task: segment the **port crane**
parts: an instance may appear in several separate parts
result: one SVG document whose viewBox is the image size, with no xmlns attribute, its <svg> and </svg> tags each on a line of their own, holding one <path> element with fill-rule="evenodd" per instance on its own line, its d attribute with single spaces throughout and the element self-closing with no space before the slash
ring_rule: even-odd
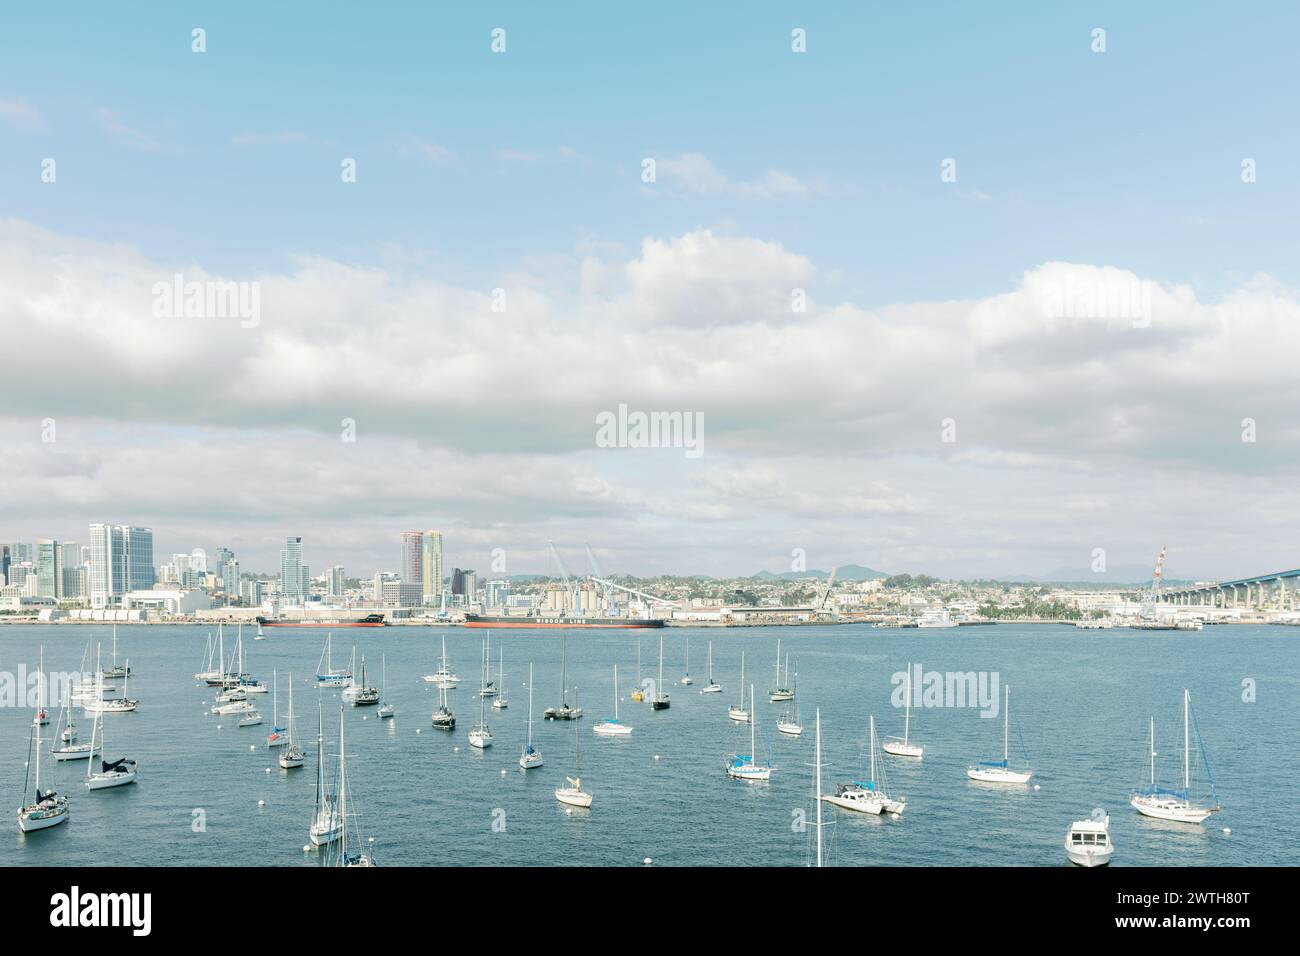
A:
<svg viewBox="0 0 1300 956">
<path fill-rule="evenodd" d="M 604 588 L 604 614 L 608 616 L 617 616 L 617 606 L 614 598 L 613 589 L 607 584 Z M 591 581 L 596 582 L 602 579 L 603 575 L 589 543 L 583 542 L 587 557 L 592 570 Z"/>
<path fill-rule="evenodd" d="M 1156 564 L 1150 589 L 1142 604 L 1141 613 L 1142 618 L 1150 618 L 1155 616 L 1155 608 L 1159 603 L 1162 592 L 1162 583 L 1163 565 L 1166 554 L 1166 546 L 1162 546 Z"/>
<path fill-rule="evenodd" d="M 681 609 L 681 603 L 665 599 L 652 594 L 618 584 L 610 580 L 592 576 L 588 579 L 597 584 L 629 593 L 646 601 L 648 605 L 656 604 Z"/>
<path fill-rule="evenodd" d="M 814 610 L 818 613 L 822 613 L 830 596 L 838 571 L 838 566 L 835 566 L 830 573 L 823 588 L 819 597 L 814 606 Z"/>
<path fill-rule="evenodd" d="M 571 585 L 568 573 L 553 542 L 548 542 L 553 557 L 560 572 L 566 593 L 572 594 L 574 614 L 581 615 L 581 600 L 580 591 L 576 582 Z"/>
</svg>

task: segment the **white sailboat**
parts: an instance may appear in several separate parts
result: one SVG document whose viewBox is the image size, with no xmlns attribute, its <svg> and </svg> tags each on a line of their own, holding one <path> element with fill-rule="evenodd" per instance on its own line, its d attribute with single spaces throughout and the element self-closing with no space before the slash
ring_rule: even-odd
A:
<svg viewBox="0 0 1300 956">
<path fill-rule="evenodd" d="M 560 706 L 547 708 L 544 712 L 544 718 L 554 720 L 558 719 L 565 720 L 573 720 L 578 719 L 583 715 L 580 707 L 569 705 L 567 698 L 567 638 L 562 636 L 562 702 Z"/>
<path fill-rule="evenodd" d="M 765 781 L 770 779 L 772 768 L 758 762 L 756 754 L 756 721 L 750 719 L 751 733 L 751 745 L 749 754 L 734 754 L 729 758 L 726 768 L 727 775 L 733 778 L 751 781 Z M 751 712 L 754 706 L 754 690 L 751 684 L 750 702 Z"/>
<path fill-rule="evenodd" d="M 745 653 L 742 648 L 741 670 L 740 695 L 737 703 L 729 707 L 728 711 L 728 715 L 731 720 L 742 723 L 750 721 L 750 710 L 745 709 L 744 702 Z"/>
<path fill-rule="evenodd" d="M 138 709 L 139 701 L 128 697 L 129 665 L 129 659 L 126 663 L 123 679 L 122 697 L 103 698 L 102 671 L 98 683 L 96 695 L 83 701 L 83 709 L 90 713 L 97 713 L 108 714 L 133 712 Z M 97 650 L 97 672 L 98 668 L 98 648 Z"/>
<path fill-rule="evenodd" d="M 24 782 L 24 795 L 34 777 L 34 799 L 32 803 L 21 807 L 17 810 L 19 830 L 26 833 L 49 828 L 66 821 L 68 817 L 68 798 L 53 790 L 45 791 L 41 790 L 41 760 L 42 744 L 40 730 L 41 724 L 33 724 L 32 731 L 34 741 L 29 747 L 29 770 L 31 766 L 30 754 L 34 747 L 35 759 L 34 774 Z"/>
<path fill-rule="evenodd" d="M 78 744 L 74 718 L 74 709 L 70 701 L 61 708 L 60 717 L 52 747 L 51 753 L 55 761 L 59 762 L 92 758 L 97 751 L 93 742 L 86 744 Z M 61 734 L 58 730 L 62 727 Z"/>
<path fill-rule="evenodd" d="M 101 752 L 99 761 L 92 759 L 88 761 L 86 785 L 89 790 L 105 789 L 135 783 L 138 767 L 136 761 L 123 757 L 111 763 L 104 759 Z M 101 712 L 95 711 L 92 725 L 91 751 L 96 752 L 96 741 L 98 738 L 100 751 L 107 752 L 105 740 L 105 730 Z M 100 769 L 94 770 L 98 762 Z"/>
<path fill-rule="evenodd" d="M 368 685 L 367 678 L 366 662 L 363 654 L 361 661 L 360 683 L 352 685 L 344 690 L 342 697 L 351 702 L 355 706 L 365 706 L 378 704 L 381 696 L 380 688 Z"/>
<path fill-rule="evenodd" d="M 689 638 L 685 638 L 685 661 L 684 674 L 679 683 L 684 686 L 692 686 L 694 682 L 690 675 L 689 668 Z"/>
<path fill-rule="evenodd" d="M 490 678 L 490 630 L 487 630 L 486 635 L 483 653 L 484 660 L 483 671 L 486 675 L 485 679 L 481 682 L 480 696 L 493 697 L 498 694 L 498 688 L 495 683 Z"/>
<path fill-rule="evenodd" d="M 205 660 L 201 671 L 194 674 L 194 680 L 208 682 L 219 681 L 221 674 L 220 668 L 213 668 L 213 656 L 216 649 L 216 643 L 209 631 L 205 645 Z"/>
<path fill-rule="evenodd" d="M 468 739 L 471 746 L 481 750 L 491 746 L 494 738 L 485 718 L 485 704 L 487 696 L 487 665 L 486 646 L 485 644 L 481 673 L 479 698 L 480 702 L 480 718 L 478 724 L 469 731 Z"/>
<path fill-rule="evenodd" d="M 889 794 L 886 782 L 877 780 L 876 754 L 877 744 L 873 714 L 869 720 L 870 777 L 865 781 L 853 781 L 840 785 L 834 794 L 827 794 L 822 797 L 824 801 L 844 809 L 877 815 L 882 813 L 901 814 L 905 808 L 906 802 L 904 798 L 895 799 Z"/>
<path fill-rule="evenodd" d="M 336 804 L 336 795 L 331 792 L 326 783 L 323 743 L 323 713 L 318 703 L 318 767 L 315 811 L 309 829 L 309 839 L 313 846 L 326 846 L 341 837 L 342 824 Z"/>
<path fill-rule="evenodd" d="M 503 648 L 499 648 L 499 667 L 497 684 L 498 686 L 498 691 L 492 705 L 493 709 L 502 710 L 508 708 L 508 700 L 506 692 L 506 687 L 504 679 L 504 671 Z"/>
<path fill-rule="evenodd" d="M 1149 752 L 1150 768 L 1150 781 L 1147 786 L 1133 792 L 1130 803 L 1132 807 L 1145 816 L 1171 821 L 1198 825 L 1219 809 L 1216 798 L 1214 806 L 1204 807 L 1193 801 L 1190 792 L 1190 693 L 1184 688 L 1183 703 L 1184 744 L 1183 751 L 1183 786 L 1181 790 L 1170 790 L 1159 788 L 1156 781 L 1154 719 L 1151 719 Z M 1213 794 L 1213 780 L 1210 776 L 1210 784 Z"/>
<path fill-rule="evenodd" d="M 305 753 L 297 741 L 296 730 L 296 716 L 293 703 L 293 688 L 292 671 L 289 675 L 289 687 L 288 712 L 286 716 L 287 736 L 287 741 L 286 745 L 279 755 L 278 764 L 283 769 L 294 769 L 301 768 L 305 761 Z"/>
<path fill-rule="evenodd" d="M 335 669 L 332 665 L 332 633 L 327 633 L 327 639 L 317 669 L 317 681 L 320 686 L 331 686 L 346 687 L 352 684 L 352 675 L 349 669 Z"/>
<path fill-rule="evenodd" d="M 119 667 L 116 662 L 117 638 L 117 633 L 116 624 L 114 624 L 112 630 L 112 639 L 111 654 L 112 664 L 110 668 L 101 672 L 105 679 L 126 677 L 130 673 L 129 660 L 123 667 Z"/>
<path fill-rule="evenodd" d="M 519 764 L 522 769 L 526 770 L 542 766 L 543 760 L 541 753 L 534 745 L 532 736 L 533 718 L 533 666 L 530 661 L 528 688 L 529 688 L 529 711 L 526 743 L 519 759 Z"/>
<path fill-rule="evenodd" d="M 43 661 L 43 644 L 41 647 L 38 674 L 38 698 L 36 711 L 33 718 L 33 724 L 40 726 L 47 726 L 49 722 L 46 700 L 46 690 L 47 686 Z"/>
<path fill-rule="evenodd" d="M 455 689 L 461 679 L 450 669 L 448 664 L 445 634 L 442 638 L 442 654 L 440 667 L 437 671 L 422 678 L 423 683 L 432 683 L 445 690 Z"/>
<path fill-rule="evenodd" d="M 604 736 L 625 736 L 630 734 L 634 728 L 619 723 L 618 704 L 619 695 L 618 690 L 617 664 L 614 664 L 614 715 L 612 719 L 607 719 L 594 725 L 593 732 Z"/>
<path fill-rule="evenodd" d="M 355 810 L 349 810 L 350 786 L 346 765 L 345 731 L 342 706 L 340 706 L 339 750 L 335 791 L 338 806 L 337 817 L 340 824 L 340 832 L 337 841 L 326 848 L 325 864 L 347 867 L 371 867 L 375 865 L 372 855 L 359 849 L 355 852 L 349 851 L 349 820 L 353 823 L 357 846 L 361 847 L 360 816 Z"/>
<path fill-rule="evenodd" d="M 970 779 L 981 782 L 997 784 L 1024 784 L 1033 776 L 1031 771 L 1015 771 L 1009 767 L 1009 685 L 1006 685 L 1004 699 L 1004 753 L 1001 761 L 981 761 L 976 765 L 968 768 L 967 775 Z"/>
<path fill-rule="evenodd" d="M 661 634 L 660 640 L 659 655 L 659 673 L 655 691 L 655 695 L 652 704 L 652 710 L 662 710 L 669 709 L 670 705 L 670 701 L 669 696 L 666 692 L 663 677 L 663 638 Z"/>
<path fill-rule="evenodd" d="M 814 795 L 816 811 L 816 866 L 820 868 L 823 864 L 823 851 L 822 784 L 821 730 L 820 719 L 820 712 L 819 707 L 815 713 L 815 772 L 816 778 Z"/>
<path fill-rule="evenodd" d="M 904 734 L 902 738 L 892 737 L 886 738 L 883 744 L 884 752 L 891 755 L 919 759 L 923 758 L 923 747 L 910 742 L 909 738 L 910 730 L 910 708 L 912 696 L 912 666 L 910 661 L 907 666 L 905 693 L 905 719 Z"/>
<path fill-rule="evenodd" d="M 782 679 L 782 662 L 780 648 L 780 640 L 778 639 L 777 646 L 776 669 L 774 688 L 769 692 L 769 701 L 775 703 L 794 699 L 795 693 L 789 684 L 789 663 L 787 654 L 785 680 Z"/>
<path fill-rule="evenodd" d="M 554 793 L 557 800 L 564 804 L 580 808 L 590 808 L 593 798 L 592 794 L 582 789 L 581 772 L 581 737 L 575 724 L 574 734 L 576 755 L 576 767 L 574 775 L 565 777 L 566 786 L 555 789 Z M 575 689 L 575 702 L 577 694 Z"/>
<path fill-rule="evenodd" d="M 383 702 L 378 710 L 378 718 L 383 719 L 392 718 L 395 714 L 395 707 L 392 703 L 388 701 L 387 693 L 386 672 L 386 655 L 381 654 L 381 682 Z"/>
<path fill-rule="evenodd" d="M 713 667 L 712 642 L 708 641 L 708 676 L 706 685 L 700 691 L 701 694 L 708 693 L 718 693 L 722 691 L 722 686 L 714 680 Z"/>
<path fill-rule="evenodd" d="M 798 707 L 794 712 L 785 711 L 777 720 L 777 730 L 784 735 L 797 737 L 802 734 L 803 726 L 801 720 L 801 713 Z"/>
</svg>

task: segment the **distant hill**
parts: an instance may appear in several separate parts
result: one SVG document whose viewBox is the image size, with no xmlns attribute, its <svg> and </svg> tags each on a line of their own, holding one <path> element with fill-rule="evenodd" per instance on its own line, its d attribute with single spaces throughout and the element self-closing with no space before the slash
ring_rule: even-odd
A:
<svg viewBox="0 0 1300 956">
<path fill-rule="evenodd" d="M 1012 576 L 1008 575 L 999 575 L 994 579 L 1005 582 L 1076 584 L 1105 584 L 1109 585 L 1126 584 L 1149 587 L 1151 582 L 1152 572 L 1150 568 L 1135 566 L 1121 566 L 1108 569 L 1107 572 L 1097 573 L 1086 567 L 1060 567 L 1045 574 Z M 1166 577 L 1163 583 L 1166 587 L 1176 584 L 1190 584 L 1191 582 Z"/>
<path fill-rule="evenodd" d="M 835 579 L 845 581 L 860 581 L 877 579 L 889 577 L 887 573 L 855 564 L 840 566 L 837 571 Z M 778 573 L 762 571 L 750 576 L 751 579 L 766 581 L 785 580 L 794 580 L 811 578 L 826 579 L 830 572 L 822 570 L 811 569 L 803 572 L 790 571 Z"/>
</svg>

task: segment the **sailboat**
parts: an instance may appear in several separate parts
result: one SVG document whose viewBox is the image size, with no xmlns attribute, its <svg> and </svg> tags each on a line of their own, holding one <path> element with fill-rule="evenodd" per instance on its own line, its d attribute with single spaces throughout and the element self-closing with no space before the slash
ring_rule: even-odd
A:
<svg viewBox="0 0 1300 956">
<path fill-rule="evenodd" d="M 490 630 L 487 630 L 483 653 L 484 661 L 483 668 L 483 672 L 486 676 L 481 684 L 480 695 L 486 697 L 496 696 L 498 692 L 497 686 L 490 678 Z"/>
<path fill-rule="evenodd" d="M 636 685 L 630 695 L 630 699 L 635 702 L 644 702 L 644 693 L 642 687 L 641 664 L 641 643 L 638 635 L 636 645 Z"/>
<path fill-rule="evenodd" d="M 301 768 L 305 761 L 305 753 L 297 741 L 296 732 L 296 718 L 293 702 L 293 690 L 292 671 L 289 675 L 289 692 L 287 722 L 287 745 L 281 752 L 279 756 L 279 765 L 283 770 Z"/>
<path fill-rule="evenodd" d="M 905 717 L 904 734 L 901 739 L 894 737 L 886 738 L 883 744 L 884 752 L 891 755 L 921 759 L 923 755 L 923 747 L 909 742 L 910 726 L 910 708 L 912 696 L 911 682 L 912 674 L 912 666 L 909 661 L 907 668 L 905 691 Z"/>
<path fill-rule="evenodd" d="M 273 713 L 272 728 L 267 738 L 266 745 L 268 749 L 283 747 L 288 743 L 288 738 L 285 733 L 285 728 L 280 726 L 278 720 L 278 672 L 273 669 Z"/>
<path fill-rule="evenodd" d="M 562 638 L 562 704 L 558 707 L 547 708 L 544 712 L 544 718 L 553 720 L 557 719 L 572 720 L 580 718 L 582 714 L 581 708 L 576 706 L 570 706 L 567 700 L 567 638 Z"/>
<path fill-rule="evenodd" d="M 498 690 L 496 697 L 492 705 L 493 709 L 502 710 L 508 708 L 508 701 L 505 688 L 504 675 L 503 648 L 499 648 L 499 668 L 497 684 Z"/>
<path fill-rule="evenodd" d="M 29 742 L 29 768 L 31 751 L 34 746 L 35 757 L 34 780 L 34 799 L 31 804 L 21 807 L 17 810 L 19 830 L 25 833 L 49 828 L 66 821 L 68 817 L 68 797 L 53 791 L 41 791 L 41 758 L 42 744 L 40 730 L 41 724 L 33 724 L 31 732 L 35 742 Z M 24 782 L 24 794 L 31 779 Z"/>
<path fill-rule="evenodd" d="M 266 639 L 264 634 L 260 620 L 257 623 L 257 629 L 256 634 L 254 638 L 255 641 L 262 641 Z"/>
<path fill-rule="evenodd" d="M 309 830 L 309 839 L 313 846 L 325 846 L 337 840 L 341 836 L 342 824 L 336 806 L 335 795 L 330 792 L 326 784 L 323 741 L 323 713 L 318 703 L 318 769 L 315 811 Z"/>
<path fill-rule="evenodd" d="M 367 680 L 366 662 L 363 654 L 361 661 L 361 676 L 360 683 L 349 687 L 343 692 L 343 698 L 350 701 L 355 706 L 377 705 L 380 699 L 381 693 L 380 688 L 368 685 Z"/>
<path fill-rule="evenodd" d="M 598 734 L 608 736 L 622 736 L 629 735 L 634 728 L 619 723 L 618 706 L 618 688 L 617 665 L 614 664 L 614 715 L 612 719 L 607 719 L 593 726 L 593 731 Z"/>
<path fill-rule="evenodd" d="M 135 783 L 138 768 L 136 761 L 126 758 L 121 758 L 111 763 L 104 759 L 101 752 L 99 762 L 100 768 L 97 772 L 94 768 L 97 762 L 94 758 L 88 761 L 86 784 L 89 790 L 105 789 Z M 106 746 L 104 742 L 104 726 L 101 713 L 96 710 L 92 724 L 91 752 L 96 752 L 96 739 L 99 740 L 99 750 L 106 752 Z"/>
<path fill-rule="evenodd" d="M 112 665 L 109 669 L 102 671 L 103 678 L 120 678 L 125 677 L 130 673 L 129 662 L 121 668 L 116 664 L 117 634 L 116 623 L 112 629 L 112 648 L 111 652 L 112 660 Z"/>
<path fill-rule="evenodd" d="M 395 707 L 392 703 L 388 702 L 387 694 L 386 671 L 386 655 L 381 654 L 381 678 L 382 694 L 384 702 L 378 709 L 378 718 L 383 719 L 392 718 L 395 714 Z"/>
<path fill-rule="evenodd" d="M 519 759 L 519 764 L 522 769 L 526 770 L 541 766 L 543 762 L 542 753 L 534 746 L 532 737 L 533 717 L 533 666 L 530 661 L 528 688 L 529 686 L 529 712 L 526 743 Z"/>
<path fill-rule="evenodd" d="M 93 697 L 82 702 L 83 709 L 91 713 L 123 713 L 132 712 L 138 709 L 139 703 L 138 699 L 132 699 L 127 696 L 127 685 L 130 669 L 128 660 L 126 664 L 123 680 L 122 697 L 103 699 L 102 671 L 97 684 L 97 694 Z M 97 647 L 97 666 L 99 652 Z"/>
<path fill-rule="evenodd" d="M 248 694 L 265 694 L 269 692 L 264 682 L 253 677 L 247 672 L 245 662 L 245 651 L 242 639 L 242 621 L 237 632 L 236 652 L 237 666 L 234 670 L 238 687 Z"/>
<path fill-rule="evenodd" d="M 714 680 L 713 667 L 712 642 L 708 641 L 708 677 L 706 685 L 700 691 L 701 694 L 708 693 L 718 693 L 722 691 L 722 686 Z"/>
<path fill-rule="evenodd" d="M 769 693 L 769 701 L 773 703 L 795 699 L 795 692 L 789 685 L 789 673 L 788 654 L 786 661 L 786 667 L 785 680 L 782 679 L 780 640 L 778 639 L 777 646 L 776 669 L 776 675 L 774 687 Z"/>
<path fill-rule="evenodd" d="M 440 668 L 434 674 L 426 675 L 421 679 L 425 683 L 432 683 L 445 690 L 454 689 L 461 679 L 448 667 L 445 634 L 442 638 L 442 655 Z"/>
<path fill-rule="evenodd" d="M 756 721 L 750 719 L 751 733 L 751 745 L 749 754 L 734 754 L 729 758 L 726 768 L 727 775 L 733 778 L 751 781 L 765 781 L 770 779 L 772 768 L 758 763 L 756 755 Z M 751 684 L 750 705 L 752 711 L 754 704 L 754 690 Z"/>
<path fill-rule="evenodd" d="M 814 796 L 816 811 L 816 866 L 820 868 L 823 864 L 823 852 L 822 785 L 822 761 L 821 738 L 820 709 L 815 711 L 815 771 L 816 779 Z"/>
<path fill-rule="evenodd" d="M 1215 797 L 1214 806 L 1204 807 L 1192 801 L 1190 794 L 1190 695 L 1188 689 L 1184 689 L 1183 701 L 1184 707 L 1183 789 L 1179 790 L 1168 790 L 1160 788 L 1156 783 L 1154 718 L 1151 719 L 1149 752 L 1150 768 L 1150 781 L 1149 785 L 1133 792 L 1130 803 L 1141 814 L 1154 818 L 1199 825 L 1219 808 Z M 1213 797 L 1213 779 L 1205 763 Z M 1204 762 L 1204 749 L 1201 745 L 1202 758 Z M 1198 746 L 1200 741 L 1198 730 Z"/>
<path fill-rule="evenodd" d="M 870 716 L 869 723 L 870 775 L 866 781 L 853 781 L 840 785 L 834 794 L 827 794 L 822 797 L 824 801 L 848 810 L 873 814 L 902 814 L 906 804 L 905 798 L 895 799 L 891 797 L 884 782 L 877 780 L 876 758 L 877 744 L 875 730 L 874 715 Z"/>
<path fill-rule="evenodd" d="M 801 736 L 803 728 L 801 720 L 801 710 L 797 707 L 794 713 L 787 711 L 781 714 L 777 721 L 777 728 L 779 732 L 788 736 Z"/>
<path fill-rule="evenodd" d="M 743 692 L 745 672 L 745 653 L 742 648 L 740 696 L 738 702 L 730 706 L 728 710 L 728 715 L 733 721 L 742 722 L 748 722 L 750 719 L 750 711 L 745 709 Z"/>
<path fill-rule="evenodd" d="M 221 675 L 220 669 L 213 669 L 212 665 L 214 652 L 217 648 L 210 631 L 207 636 L 205 647 L 205 660 L 202 670 L 194 674 L 194 679 L 210 683 L 215 681 L 219 682 Z"/>
<path fill-rule="evenodd" d="M 481 750 L 491 746 L 493 742 L 493 734 L 486 723 L 485 714 L 486 692 L 488 680 L 487 675 L 488 661 L 485 644 L 483 657 L 481 664 L 480 691 L 479 695 L 480 705 L 480 718 L 478 724 L 469 731 L 468 738 L 471 746 Z"/>
<path fill-rule="evenodd" d="M 659 675 L 655 691 L 655 696 L 651 706 L 653 710 L 660 710 L 669 709 L 670 705 L 669 695 L 665 691 L 665 687 L 663 679 L 663 638 L 661 634 L 660 640 L 659 657 Z"/>
<path fill-rule="evenodd" d="M 566 786 L 554 789 L 555 797 L 559 802 L 572 806 L 582 808 L 589 808 L 592 803 L 592 794 L 582 789 L 581 772 L 581 737 L 575 725 L 574 735 L 576 754 L 576 767 L 574 775 L 565 777 Z"/>
<path fill-rule="evenodd" d="M 1014 771 L 1009 767 L 1009 685 L 1006 685 L 1004 703 L 1004 753 L 1001 761 L 981 761 L 975 766 L 968 768 L 967 775 L 970 779 L 982 782 L 998 784 L 1021 784 L 1027 782 L 1032 776 L 1032 771 Z"/>
<path fill-rule="evenodd" d="M 33 724 L 40 726 L 46 726 L 49 722 L 47 709 L 45 704 L 46 696 L 46 681 L 43 660 L 43 644 L 41 648 L 38 675 L 38 698 L 36 712 L 33 718 Z"/>
<path fill-rule="evenodd" d="M 332 668 L 332 633 L 327 633 L 327 638 L 317 669 L 317 681 L 319 686 L 333 686 L 346 687 L 352 684 L 352 675 L 350 670 Z"/>
<path fill-rule="evenodd" d="M 456 721 L 455 714 L 448 708 L 447 693 L 450 687 L 455 686 L 444 683 L 438 683 L 439 704 L 432 714 L 432 726 L 436 729 L 451 731 L 455 729 Z"/>
<path fill-rule="evenodd" d="M 347 867 L 374 867 L 373 857 L 358 850 L 354 853 L 349 851 L 348 844 L 349 818 L 353 821 L 356 832 L 356 841 L 359 847 L 361 840 L 359 815 L 354 811 L 349 811 L 348 806 L 350 787 L 346 767 L 345 733 L 342 704 L 340 706 L 339 751 L 335 790 L 337 805 L 336 818 L 339 824 L 339 832 L 336 844 L 327 845 L 325 864 Z"/>
<path fill-rule="evenodd" d="M 51 752 L 55 762 L 92 758 L 97 751 L 93 743 L 85 744 L 76 744 L 77 734 L 74 721 L 74 709 L 70 701 L 61 708 L 59 724 L 56 728 L 56 733 Z M 58 731 L 62 726 L 62 733 Z"/>
<path fill-rule="evenodd" d="M 684 674 L 679 683 L 684 686 L 692 686 L 694 682 L 689 673 L 689 638 L 685 638 L 685 661 Z"/>
</svg>

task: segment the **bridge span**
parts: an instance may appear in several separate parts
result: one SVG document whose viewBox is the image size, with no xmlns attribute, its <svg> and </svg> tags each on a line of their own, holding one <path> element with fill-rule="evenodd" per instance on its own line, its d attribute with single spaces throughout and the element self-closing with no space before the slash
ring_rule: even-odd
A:
<svg viewBox="0 0 1300 956">
<path fill-rule="evenodd" d="M 1287 611 L 1297 610 L 1297 593 L 1300 589 L 1300 569 L 1263 574 L 1235 580 L 1168 589 L 1161 592 L 1160 603 L 1167 605 Z"/>
</svg>

